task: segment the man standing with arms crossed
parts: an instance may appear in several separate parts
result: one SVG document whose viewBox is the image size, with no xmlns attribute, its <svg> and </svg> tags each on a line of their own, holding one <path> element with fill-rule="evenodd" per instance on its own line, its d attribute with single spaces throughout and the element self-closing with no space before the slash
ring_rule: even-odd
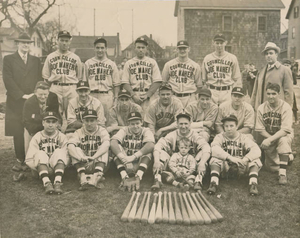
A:
<svg viewBox="0 0 300 238">
<path fill-rule="evenodd" d="M 237 86 L 242 87 L 241 75 L 239 65 L 236 56 L 224 50 L 227 43 L 223 34 L 217 34 L 213 40 L 213 45 L 215 49 L 214 53 L 209 54 L 204 58 L 203 63 L 202 76 L 203 84 L 208 86 L 212 93 L 212 98 L 213 102 L 219 105 L 223 102 L 230 100 L 231 95 L 231 91 L 233 86 Z"/>
<path fill-rule="evenodd" d="M 70 33 L 64 30 L 58 33 L 58 38 L 57 42 L 58 46 L 58 50 L 48 55 L 45 62 L 42 73 L 43 78 L 48 82 L 51 83 L 50 91 L 57 94 L 59 100 L 60 108 L 61 113 L 66 112 L 69 100 L 77 96 L 76 89 L 76 85 L 82 77 L 82 64 L 80 59 L 77 55 L 72 52 L 68 50 L 70 45 L 72 36 L 71 37 Z"/>
</svg>

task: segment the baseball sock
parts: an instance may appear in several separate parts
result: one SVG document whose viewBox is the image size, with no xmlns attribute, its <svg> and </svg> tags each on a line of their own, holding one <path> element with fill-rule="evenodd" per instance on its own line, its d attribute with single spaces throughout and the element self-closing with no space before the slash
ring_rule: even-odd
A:
<svg viewBox="0 0 300 238">
<path fill-rule="evenodd" d="M 279 175 L 283 175 L 286 176 L 286 170 L 288 163 L 289 159 L 289 155 L 287 154 L 279 154 L 280 163 L 279 174 Z"/>
<path fill-rule="evenodd" d="M 154 177 L 157 181 L 162 182 L 161 178 L 161 174 L 159 172 L 157 175 L 156 173 Z"/>
<path fill-rule="evenodd" d="M 143 176 L 143 175 L 145 171 L 146 171 L 148 167 L 147 164 L 143 163 L 140 163 L 139 167 L 138 168 L 137 174 L 139 177 L 141 181 Z"/>
<path fill-rule="evenodd" d="M 249 180 L 249 185 L 253 184 L 253 183 L 257 184 L 258 182 L 257 183 L 258 176 L 258 172 L 250 172 L 249 175 L 250 179 Z"/>
<path fill-rule="evenodd" d="M 43 182 L 44 187 L 46 184 L 46 183 L 51 182 L 49 178 L 49 176 L 48 171 L 44 170 L 43 170 L 39 172 L 39 176 L 40 176 Z"/>
<path fill-rule="evenodd" d="M 59 182 L 61 183 L 63 174 L 64 174 L 64 170 L 62 169 L 59 169 L 55 170 L 55 178 L 54 183 Z"/>
<path fill-rule="evenodd" d="M 212 170 L 211 173 L 211 182 L 215 182 L 217 186 L 218 184 L 219 186 L 219 177 L 220 175 L 218 171 Z"/>
<path fill-rule="evenodd" d="M 125 169 L 125 166 L 123 164 L 119 164 L 117 167 L 118 170 L 120 174 L 122 179 L 125 179 L 123 178 L 128 177 L 128 175 Z"/>
<path fill-rule="evenodd" d="M 94 173 L 102 172 L 102 174 L 104 169 L 105 163 L 101 162 L 97 162 L 95 165 L 95 169 Z"/>
</svg>

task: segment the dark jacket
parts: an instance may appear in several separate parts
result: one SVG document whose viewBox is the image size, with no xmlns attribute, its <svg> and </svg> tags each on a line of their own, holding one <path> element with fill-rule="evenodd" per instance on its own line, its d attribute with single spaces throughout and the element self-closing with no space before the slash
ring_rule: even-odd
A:
<svg viewBox="0 0 300 238">
<path fill-rule="evenodd" d="M 42 116 L 40 111 L 39 102 L 35 94 L 31 98 L 27 99 L 24 105 L 23 114 L 23 119 L 24 127 L 26 128 L 30 135 L 34 135 L 38 132 L 42 130 L 43 130 L 42 120 Z M 60 116 L 59 111 L 59 106 L 57 94 L 50 92 L 47 100 L 46 105 L 47 106 L 46 111 L 51 111 L 57 113 L 58 116 Z M 61 121 L 61 117 L 60 120 L 58 121 Z"/>
<path fill-rule="evenodd" d="M 34 92 L 35 86 L 38 81 L 42 80 L 41 71 L 41 64 L 40 59 L 34 56 L 28 54 L 26 66 L 17 51 L 14 54 L 8 55 L 4 57 L 3 62 L 3 79 L 7 92 L 6 110 L 5 123 L 5 136 L 12 136 L 17 135 L 20 130 L 23 130 L 22 118 L 23 108 L 25 100 L 21 97 L 25 94 L 30 94 Z"/>
</svg>

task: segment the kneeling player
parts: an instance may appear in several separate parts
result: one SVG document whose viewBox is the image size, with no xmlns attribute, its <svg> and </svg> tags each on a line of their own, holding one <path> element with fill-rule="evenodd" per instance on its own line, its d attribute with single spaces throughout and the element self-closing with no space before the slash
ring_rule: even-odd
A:
<svg viewBox="0 0 300 238">
<path fill-rule="evenodd" d="M 37 171 L 44 184 L 46 194 L 52 194 L 53 192 L 57 194 L 62 194 L 62 176 L 63 176 L 65 167 L 69 164 L 69 159 L 66 148 L 67 144 L 67 137 L 57 129 L 58 123 L 58 115 L 53 112 L 46 112 L 43 116 L 43 120 L 42 122 L 44 129 L 34 135 L 30 142 L 25 162 L 33 171 Z M 55 175 L 54 184 L 51 183 L 49 176 L 54 171 Z"/>
<path fill-rule="evenodd" d="M 122 190 L 126 190 L 130 191 L 139 190 L 141 180 L 145 171 L 146 171 L 151 160 L 155 142 L 153 133 L 147 128 L 142 127 L 142 115 L 138 112 L 132 112 L 128 118 L 129 126 L 122 128 L 112 137 L 111 144 L 111 148 L 112 152 L 116 155 L 115 161 L 117 168 L 120 173 L 122 180 L 120 187 Z"/>
<path fill-rule="evenodd" d="M 108 133 L 105 128 L 98 125 L 97 116 L 97 112 L 94 110 L 87 110 L 83 115 L 83 127 L 75 131 L 75 132 L 69 140 L 68 147 L 69 153 L 72 158 L 72 162 L 77 170 L 79 175 L 80 183 L 80 190 L 84 190 L 88 189 L 89 185 L 94 186 L 98 188 L 102 188 L 104 186 L 101 182 L 103 178 L 104 169 L 108 164 L 108 152 L 110 144 L 110 138 Z"/>
<path fill-rule="evenodd" d="M 250 178 L 249 182 L 250 186 L 250 195 L 258 195 L 257 184 L 258 173 L 262 166 L 260 159 L 261 153 L 259 146 L 250 138 L 246 134 L 242 134 L 239 132 L 237 127 L 238 123 L 237 116 L 231 115 L 221 120 L 222 121 L 225 132 L 221 133 L 216 136 L 211 144 L 212 156 L 210 161 L 211 177 L 211 182 L 209 188 L 206 192 L 211 195 L 216 193 L 219 183 L 219 178 L 221 173 L 231 173 L 236 170 L 239 175 L 244 175 L 248 172 Z"/>
</svg>

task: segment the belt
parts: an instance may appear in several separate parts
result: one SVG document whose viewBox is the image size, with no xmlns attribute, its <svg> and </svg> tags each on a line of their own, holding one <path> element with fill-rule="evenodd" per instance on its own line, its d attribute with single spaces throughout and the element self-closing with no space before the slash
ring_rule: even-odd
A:
<svg viewBox="0 0 300 238">
<path fill-rule="evenodd" d="M 93 93 L 97 93 L 108 94 L 108 91 L 104 91 L 94 90 L 90 92 Z"/>
<path fill-rule="evenodd" d="M 208 86 L 212 89 L 213 89 L 217 90 L 222 91 L 230 90 L 231 86 L 222 86 L 218 87 L 211 85 Z"/>
<path fill-rule="evenodd" d="M 142 90 L 138 88 L 134 88 L 133 91 L 138 92 L 148 91 L 150 89 L 146 88 Z"/>
<path fill-rule="evenodd" d="M 57 83 L 55 82 L 51 84 L 62 86 L 64 86 L 77 85 L 74 83 Z"/>
<path fill-rule="evenodd" d="M 175 93 L 174 91 L 174 95 L 178 97 L 184 97 L 189 96 L 193 93 Z"/>
</svg>

